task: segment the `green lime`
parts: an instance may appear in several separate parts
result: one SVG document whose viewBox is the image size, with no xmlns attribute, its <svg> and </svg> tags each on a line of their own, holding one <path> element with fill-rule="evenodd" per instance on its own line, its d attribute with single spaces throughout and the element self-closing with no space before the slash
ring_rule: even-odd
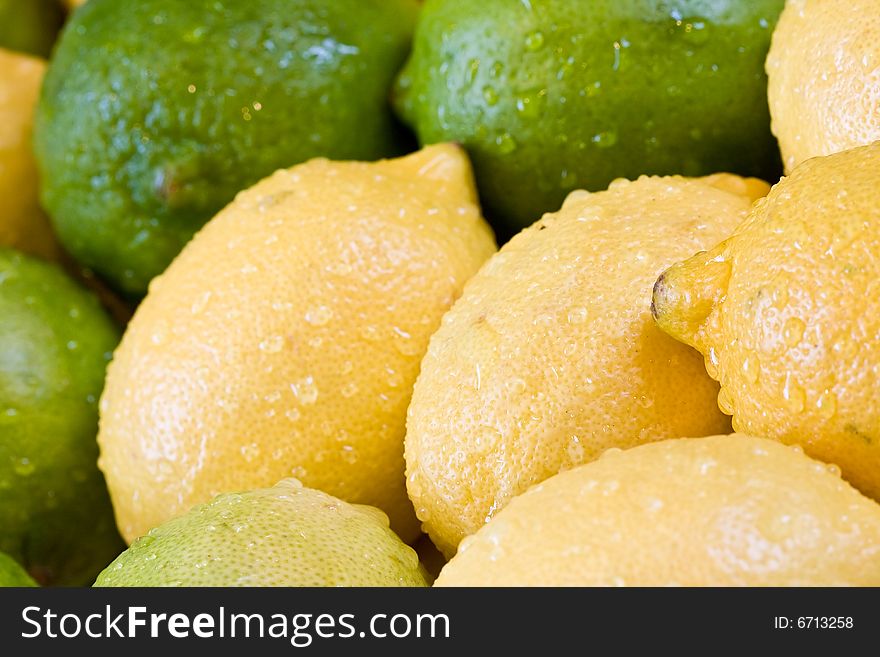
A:
<svg viewBox="0 0 880 657">
<path fill-rule="evenodd" d="M 0 48 L 27 53 L 45 58 L 48 57 L 64 19 L 64 12 L 58 0 L 0 0 Z"/>
<path fill-rule="evenodd" d="M 419 5 L 413 0 L 90 0 L 72 15 L 50 64 L 37 113 L 35 144 L 43 181 L 42 199 L 65 246 L 83 264 L 92 268 L 129 295 L 144 294 L 150 279 L 162 271 L 194 233 L 240 191 L 276 170 L 314 157 L 371 160 L 396 153 L 399 139 L 387 98 L 394 77 L 406 57 Z"/>
<path fill-rule="evenodd" d="M 103 387 L 105 368 L 118 339 L 118 331 L 95 298 L 67 277 L 57 266 L 0 247 L 0 549 L 19 561 L 41 584 L 84 585 L 122 549 L 104 480 L 97 467 L 98 400 Z"/>
<path fill-rule="evenodd" d="M 0 552 L 0 587 L 34 587 L 38 585 L 17 562 L 4 553 Z"/>
<path fill-rule="evenodd" d="M 763 63 L 783 0 L 428 0 L 419 19 L 412 54 L 396 85 L 395 102 L 399 113 L 416 131 L 421 142 L 459 141 L 467 148 L 474 161 L 481 197 L 490 217 L 504 230 L 518 230 L 558 207 L 570 191 L 582 188 L 599 191 L 617 177 L 635 178 L 642 174 L 684 174 L 693 176 L 723 171 L 775 179 L 780 171 L 778 148 L 771 134 Z"/>
<path fill-rule="evenodd" d="M 347 503 L 317 490 L 305 488 L 297 480 L 287 479 L 270 488 L 223 495 L 159 526 L 137 540 L 98 576 L 95 585 L 108 587 L 145 586 L 427 586 L 427 576 L 415 551 L 404 543 L 390 530 L 387 516 L 376 508 Z"/>
</svg>

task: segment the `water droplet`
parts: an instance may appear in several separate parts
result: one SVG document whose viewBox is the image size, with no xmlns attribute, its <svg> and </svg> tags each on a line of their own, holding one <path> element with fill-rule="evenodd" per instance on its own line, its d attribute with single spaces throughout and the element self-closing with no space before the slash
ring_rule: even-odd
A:
<svg viewBox="0 0 880 657">
<path fill-rule="evenodd" d="M 743 374 L 747 381 L 752 384 L 756 383 L 758 381 L 760 370 L 760 362 L 756 356 L 749 356 L 743 361 L 742 368 Z"/>
<path fill-rule="evenodd" d="M 560 177 L 559 186 L 562 189 L 571 189 L 575 187 L 577 182 L 577 176 L 575 172 L 571 170 L 567 169 L 563 169 L 560 173 Z"/>
<path fill-rule="evenodd" d="M 538 326 L 550 326 L 553 322 L 554 319 L 552 315 L 548 313 L 541 313 L 535 317 L 533 321 L 533 325 Z"/>
<path fill-rule="evenodd" d="M 701 45 L 707 42 L 710 37 L 710 31 L 708 28 L 708 23 L 703 19 L 686 19 L 681 25 L 683 37 L 688 43 L 696 45 Z"/>
<path fill-rule="evenodd" d="M 732 397 L 727 387 L 722 387 L 718 394 L 717 402 L 720 410 L 725 414 L 730 416 L 734 415 L 734 406 Z"/>
<path fill-rule="evenodd" d="M 211 291 L 206 291 L 196 299 L 193 303 L 191 307 L 191 313 L 194 315 L 200 314 L 204 310 L 208 303 L 212 295 Z"/>
<path fill-rule="evenodd" d="M 358 456 L 356 451 L 354 447 L 350 445 L 344 445 L 342 448 L 342 457 L 347 463 L 351 464 L 355 464 L 358 460 Z"/>
<path fill-rule="evenodd" d="M 411 334 L 398 327 L 394 327 L 393 330 L 395 336 L 393 340 L 394 345 L 398 352 L 405 356 L 414 356 L 421 354 L 421 348 L 417 341 L 413 338 Z"/>
<path fill-rule="evenodd" d="M 559 68 L 556 73 L 557 80 L 562 80 L 569 76 L 574 69 L 574 65 L 575 61 L 573 57 L 569 57 L 561 63 Z M 560 97 L 560 102 L 565 102 L 564 97 Z"/>
<path fill-rule="evenodd" d="M 260 454 L 260 450 L 259 446 L 255 443 L 250 443 L 252 444 L 242 446 L 240 449 L 241 454 L 247 462 L 251 462 L 258 458 Z"/>
<path fill-rule="evenodd" d="M 832 392 L 826 389 L 821 396 L 817 400 L 816 404 L 819 416 L 823 419 L 828 420 L 832 418 L 837 413 L 837 396 Z"/>
<path fill-rule="evenodd" d="M 543 33 L 540 31 L 533 31 L 526 36 L 524 43 L 526 50 L 531 51 L 535 51 L 540 50 L 543 46 L 545 41 Z"/>
<path fill-rule="evenodd" d="M 546 89 L 535 94 L 525 95 L 517 98 L 516 103 L 517 112 L 522 116 L 526 118 L 533 118 L 540 115 L 546 96 Z"/>
<path fill-rule="evenodd" d="M 616 480 L 608 480 L 601 486 L 600 491 L 603 496 L 608 496 L 616 492 L 620 487 L 620 483 Z"/>
<path fill-rule="evenodd" d="M 20 476 L 28 476 L 34 473 L 36 468 L 35 464 L 26 457 L 21 458 L 16 460 L 13 465 L 13 469 L 16 474 Z"/>
<path fill-rule="evenodd" d="M 489 454 L 494 452 L 498 443 L 503 436 L 496 427 L 486 425 L 482 425 L 476 428 L 473 444 L 475 451 L 479 454 Z"/>
<path fill-rule="evenodd" d="M 841 468 L 837 465 L 832 463 L 826 464 L 826 470 L 831 474 L 836 477 L 840 477 L 842 473 Z"/>
<path fill-rule="evenodd" d="M 482 93 L 484 99 L 488 106 L 495 106 L 499 100 L 499 96 L 496 90 L 491 86 L 488 85 L 483 88 Z"/>
<path fill-rule="evenodd" d="M 796 413 L 803 411 L 805 404 L 805 391 L 797 382 L 790 372 L 786 374 L 782 394 L 787 406 L 791 412 Z"/>
<path fill-rule="evenodd" d="M 708 353 L 705 358 L 704 361 L 707 372 L 711 378 L 718 380 L 718 372 L 719 358 L 717 352 L 714 347 L 710 347 Z"/>
<path fill-rule="evenodd" d="M 290 385 L 292 391 L 297 399 L 304 405 L 309 405 L 313 404 L 317 401 L 319 394 L 318 389 L 314 382 L 313 377 L 309 376 L 295 382 Z"/>
<path fill-rule="evenodd" d="M 468 84 L 472 84 L 475 81 L 479 71 L 480 63 L 479 59 L 474 58 L 474 59 L 469 60 L 468 64 L 467 73 L 467 80 Z"/>
<path fill-rule="evenodd" d="M 386 379 L 389 386 L 393 388 L 397 388 L 403 384 L 403 378 L 401 374 L 396 371 L 392 368 L 386 368 L 386 372 L 388 373 L 388 378 Z"/>
<path fill-rule="evenodd" d="M 584 89 L 584 95 L 589 98 L 598 97 L 601 93 L 601 81 L 597 80 L 591 84 L 587 85 Z"/>
<path fill-rule="evenodd" d="M 513 152 L 517 149 L 517 143 L 510 133 L 506 133 L 506 132 L 496 137 L 495 142 L 498 152 L 503 155 L 509 154 Z"/>
<path fill-rule="evenodd" d="M 580 439 L 577 435 L 572 435 L 570 438 L 566 447 L 566 453 L 571 465 L 577 465 L 583 463 L 585 455 L 585 449 Z"/>
<path fill-rule="evenodd" d="M 378 329 L 374 326 L 370 325 L 362 326 L 360 333 L 362 338 L 368 341 L 376 341 L 380 339 L 380 333 Z"/>
<path fill-rule="evenodd" d="M 851 361 L 857 356 L 859 349 L 859 342 L 846 337 L 835 343 L 832 348 L 836 355 L 845 361 Z"/>
<path fill-rule="evenodd" d="M 282 350 L 284 343 L 284 337 L 280 335 L 273 336 L 269 336 L 259 343 L 259 349 L 267 353 L 276 353 Z"/>
<path fill-rule="evenodd" d="M 308 323 L 314 326 L 324 326 L 333 318 L 333 310 L 327 306 L 321 305 L 306 312 L 305 318 Z"/>
<path fill-rule="evenodd" d="M 610 130 L 598 133 L 592 137 L 592 141 L 598 148 L 609 148 L 615 145 L 619 139 L 616 131 Z"/>
<path fill-rule="evenodd" d="M 358 390 L 358 386 L 353 382 L 349 382 L 343 386 L 340 391 L 343 397 L 350 398 L 357 394 Z"/>
<path fill-rule="evenodd" d="M 300 419 L 301 415 L 300 410 L 296 408 L 292 408 L 285 412 L 285 416 L 292 422 L 296 422 Z"/>
<path fill-rule="evenodd" d="M 793 317 L 787 320 L 783 329 L 783 339 L 785 343 L 789 348 L 793 348 L 800 342 L 803 337 L 806 327 L 805 323 L 801 319 Z"/>
<path fill-rule="evenodd" d="M 567 317 L 569 324 L 581 324 L 586 321 L 588 314 L 586 307 L 577 307 L 569 310 Z"/>
</svg>

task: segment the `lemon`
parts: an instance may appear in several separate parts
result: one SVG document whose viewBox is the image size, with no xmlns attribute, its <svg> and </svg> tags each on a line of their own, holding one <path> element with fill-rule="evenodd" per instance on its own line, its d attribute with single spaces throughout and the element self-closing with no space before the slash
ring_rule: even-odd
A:
<svg viewBox="0 0 880 657">
<path fill-rule="evenodd" d="M 831 154 L 880 140 L 880 8 L 876 0 L 789 0 L 774 33 L 766 65 L 769 81 L 768 94 L 774 133 L 778 138 L 787 172 L 808 158 Z"/>
<path fill-rule="evenodd" d="M 519 497 L 474 536 L 467 539 L 436 581 L 438 586 L 816 586 L 880 585 L 880 506 L 861 495 L 824 466 L 793 449 L 765 439 L 734 435 L 694 439 L 675 439 L 608 454 L 594 462 L 553 477 Z"/>
<path fill-rule="evenodd" d="M 0 49 L 0 197 L 3 201 L 0 211 L 0 246 L 10 246 L 29 253 L 49 258 L 58 257 L 58 247 L 47 218 L 39 206 L 37 168 L 31 149 L 33 115 L 46 65 L 44 61 L 35 57 Z"/>
<path fill-rule="evenodd" d="M 95 585 L 101 587 L 150 586 L 427 586 L 426 575 L 414 550 L 406 545 L 389 529 L 387 516 L 374 508 L 349 504 L 318 491 L 305 488 L 296 480 L 284 480 L 272 488 L 223 495 L 163 524 L 135 542 L 98 576 Z"/>
<path fill-rule="evenodd" d="M 466 282 L 495 249 L 491 232 L 479 213 L 469 161 L 459 147 L 440 144 L 404 158 L 373 163 L 315 161 L 277 173 L 243 193 L 200 232 L 152 288 L 132 320 L 111 365 L 103 398 L 99 443 L 120 530 L 129 540 L 221 492 L 265 486 L 291 474 L 308 485 L 349 501 L 379 506 L 390 516 L 392 527 L 407 540 L 416 537 L 417 525 L 405 491 L 403 449 L 406 409 L 428 340 Z"/>
<path fill-rule="evenodd" d="M 876 392 L 880 384 L 880 265 L 875 256 L 880 250 L 880 188 L 876 172 L 880 169 L 880 143 L 804 162 L 757 204 L 745 224 L 730 238 L 709 251 L 670 267 L 655 284 L 654 311 L 660 327 L 674 337 L 697 348 L 705 356 L 708 373 L 722 383 L 718 403 L 724 412 L 732 415 L 735 430 L 799 444 L 813 457 L 841 466 L 845 478 L 868 495 L 880 500 L 880 404 Z"/>
<path fill-rule="evenodd" d="M 407 487 L 417 513 L 434 542 L 447 554 L 518 494 L 559 471 L 590 461 L 609 447 L 631 447 L 647 440 L 730 431 L 728 422 L 716 407 L 717 386 L 706 375 L 699 357 L 663 335 L 653 324 L 650 312 L 651 287 L 659 272 L 676 260 L 708 247 L 730 234 L 746 216 L 753 198 L 768 191 L 765 183 L 724 174 L 699 181 L 675 177 L 644 177 L 634 182 L 620 180 L 601 193 L 576 192 L 569 196 L 560 212 L 545 217 L 504 246 L 471 281 L 430 342 L 409 410 L 406 439 Z"/>
</svg>

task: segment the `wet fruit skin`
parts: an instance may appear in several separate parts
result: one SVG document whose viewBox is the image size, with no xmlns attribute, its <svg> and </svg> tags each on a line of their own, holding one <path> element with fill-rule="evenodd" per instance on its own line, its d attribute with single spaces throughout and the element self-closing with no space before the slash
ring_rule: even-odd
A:
<svg viewBox="0 0 880 657">
<path fill-rule="evenodd" d="M 660 329 L 702 352 L 709 374 L 722 384 L 717 403 L 732 419 L 734 430 L 802 446 L 811 457 L 838 465 L 849 482 L 868 496 L 880 501 L 880 405 L 877 394 L 880 383 L 880 273 L 876 254 L 880 252 L 880 190 L 876 180 L 880 167 L 880 143 L 802 162 L 752 209 L 750 216 L 727 241 L 667 269 L 655 284 L 652 309 Z"/>
<path fill-rule="evenodd" d="M 144 586 L 427 586 L 427 575 L 415 551 L 404 543 L 389 529 L 387 515 L 372 507 L 349 504 L 317 490 L 304 488 L 298 480 L 286 479 L 271 488 L 224 494 L 164 523 L 136 541 L 98 576 L 95 587 Z"/>
<path fill-rule="evenodd" d="M 548 215 L 510 240 L 473 278 L 432 337 L 408 409 L 405 448 L 408 493 L 425 530 L 444 553 L 451 557 L 460 541 L 477 530 L 518 495 L 551 475 L 595 459 L 610 447 L 627 449 L 649 440 L 729 432 L 729 420 L 716 408 L 717 386 L 707 375 L 698 354 L 665 336 L 655 325 L 649 310 L 653 282 L 672 261 L 710 247 L 731 233 L 745 218 L 754 199 L 767 193 L 767 183 L 724 174 L 698 179 L 675 177 L 643 177 L 635 181 L 616 180 L 605 192 L 572 192 L 559 212 Z"/>
<path fill-rule="evenodd" d="M 396 83 L 395 104 L 399 114 L 416 131 L 422 144 L 456 140 L 466 147 L 474 163 L 484 209 L 498 230 L 513 232 L 534 222 L 545 212 L 557 210 L 568 193 L 576 189 L 600 190 L 619 177 L 633 179 L 642 174 L 681 174 L 691 176 L 727 171 L 776 181 L 780 168 L 778 151 L 769 129 L 764 59 L 783 0 L 533 0 L 518 2 L 511 0 L 427 0 L 420 18 L 410 60 Z"/>
<path fill-rule="evenodd" d="M 120 530 L 129 542 L 159 524 L 224 491 L 263 487 L 293 474 L 305 484 L 351 502 L 374 505 L 389 515 L 394 530 L 407 542 L 418 537 L 418 524 L 405 488 L 403 450 L 406 411 L 429 338 L 470 277 L 496 249 L 490 229 L 480 215 L 471 168 L 464 151 L 454 145 L 437 145 L 401 158 L 371 163 L 316 160 L 277 172 L 243 193 L 205 226 L 163 275 L 157 278 L 129 324 L 111 365 L 101 402 L 100 465 L 107 477 Z"/>
<path fill-rule="evenodd" d="M 775 31 L 766 63 L 768 78 L 768 92 L 773 132 L 777 136 L 787 173 L 808 158 L 827 155 L 872 143 L 880 138 L 880 7 L 875 0 L 792 0 L 786 6 Z"/>
<path fill-rule="evenodd" d="M 92 0 L 76 10 L 64 31 L 46 78 L 35 127 L 35 148 L 43 180 L 42 199 L 65 246 L 83 264 L 96 270 L 118 289 L 135 296 L 144 294 L 150 279 L 161 272 L 200 226 L 242 190 L 273 171 L 316 156 L 369 160 L 397 152 L 397 137 L 387 99 L 392 80 L 407 52 L 417 7 L 413 0 L 260 0 L 226 3 L 203 0 Z"/>
<path fill-rule="evenodd" d="M 74 283 L 57 267 L 0 247 L 0 549 L 15 558 L 42 584 L 86 585 L 123 547 L 117 532 L 104 480 L 97 468 L 97 402 L 103 386 L 104 370 L 118 339 L 118 330 L 93 296 Z"/>
<path fill-rule="evenodd" d="M 703 438 L 665 440 L 625 450 L 609 450 L 598 460 L 552 477 L 518 497 L 477 533 L 463 542 L 458 555 L 446 565 L 437 580 L 436 586 L 875 586 L 880 582 L 880 507 L 841 480 L 839 470 L 804 456 L 803 451 L 760 438 L 737 434 Z"/>
</svg>

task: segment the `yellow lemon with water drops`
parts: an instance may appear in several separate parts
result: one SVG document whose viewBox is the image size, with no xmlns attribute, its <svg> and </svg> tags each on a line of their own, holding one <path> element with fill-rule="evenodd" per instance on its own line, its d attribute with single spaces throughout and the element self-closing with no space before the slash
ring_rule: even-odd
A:
<svg viewBox="0 0 880 657">
<path fill-rule="evenodd" d="M 593 459 L 610 447 L 630 447 L 644 442 L 683 435 L 707 435 L 729 431 L 729 422 L 716 408 L 717 385 L 706 375 L 700 357 L 661 333 L 650 315 L 651 288 L 657 275 L 672 262 L 706 248 L 729 235 L 746 216 L 754 198 L 767 193 L 766 183 L 727 174 L 698 180 L 675 177 L 644 177 L 634 182 L 620 180 L 601 193 L 573 192 L 559 212 L 547 215 L 504 246 L 471 281 L 430 342 L 409 410 L 406 441 L 407 487 L 417 513 L 433 541 L 450 556 L 462 538 L 474 532 L 519 493 L 554 474 Z"/>
<path fill-rule="evenodd" d="M 221 495 L 179 517 L 169 520 L 136 541 L 99 575 L 95 585 L 101 587 L 142 586 L 427 586 L 427 576 L 415 551 L 404 543 L 388 528 L 388 517 L 376 508 L 349 504 L 319 491 L 304 488 L 297 480 L 287 479 L 270 488 Z"/>
<path fill-rule="evenodd" d="M 831 154 L 880 140 L 880 4 L 875 0 L 789 0 L 772 37 L 772 44 L 766 64 L 769 81 L 768 93 L 773 132 L 777 136 L 787 172 L 808 158 Z"/>
<path fill-rule="evenodd" d="M 27 55 L 0 49 L 0 196 L 3 200 L 0 206 L 0 246 L 10 246 L 29 253 L 49 258 L 57 257 L 59 249 L 47 217 L 40 207 L 38 196 L 38 179 L 37 168 L 31 149 L 33 115 L 46 65 L 43 60 Z"/>
<path fill-rule="evenodd" d="M 810 456 L 841 466 L 845 478 L 872 498 L 880 499 L 880 293 L 880 191 L 877 174 L 880 169 L 880 143 L 804 162 L 760 201 L 735 235 L 709 251 L 672 266 L 656 283 L 653 300 L 654 314 L 661 329 L 703 353 L 709 373 L 722 384 L 718 403 L 738 431 L 802 445 Z"/>
<path fill-rule="evenodd" d="M 519 497 L 474 536 L 467 539 L 436 581 L 438 586 L 873 586 L 880 584 L 880 506 L 853 489 L 825 464 L 814 461 L 795 449 L 764 439 L 732 435 L 693 439 L 673 439 L 622 451 L 613 449 L 599 460 L 553 477 Z"/>
<path fill-rule="evenodd" d="M 406 410 L 428 339 L 467 281 L 495 250 L 493 235 L 479 212 L 469 160 L 459 146 L 438 145 L 400 159 L 372 163 L 315 161 L 274 174 L 243 193 L 204 228 L 152 287 L 132 320 L 111 365 L 101 405 L 100 464 L 107 477 L 120 530 L 128 540 L 222 492 L 266 486 L 290 476 L 344 500 L 378 506 L 390 516 L 392 528 L 408 541 L 417 535 L 417 524 L 405 490 L 403 451 Z"/>
</svg>

